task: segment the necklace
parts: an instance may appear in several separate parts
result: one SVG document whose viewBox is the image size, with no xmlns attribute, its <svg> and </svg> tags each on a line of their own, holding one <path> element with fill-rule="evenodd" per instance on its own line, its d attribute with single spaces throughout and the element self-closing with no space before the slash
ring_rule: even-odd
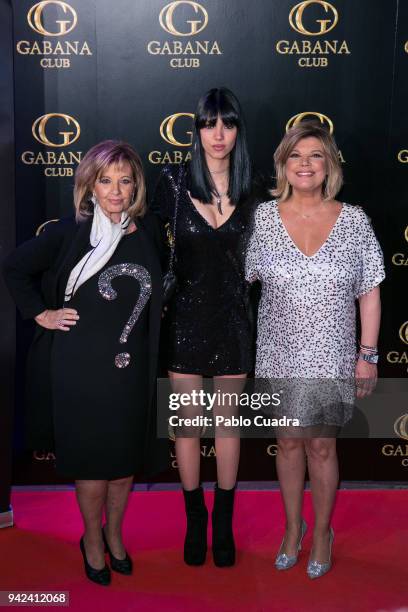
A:
<svg viewBox="0 0 408 612">
<path fill-rule="evenodd" d="M 218 171 L 209 171 L 211 175 L 212 174 L 225 174 L 229 171 L 229 167 L 226 168 L 226 169 Z"/>
<path fill-rule="evenodd" d="M 324 203 L 322 203 L 312 212 L 307 214 L 305 213 L 301 213 L 295 209 L 293 209 L 295 213 L 296 214 L 302 218 L 305 219 L 307 219 L 313 216 L 323 207 L 324 207 Z"/>
<path fill-rule="evenodd" d="M 218 211 L 221 215 L 223 214 L 221 204 L 222 206 L 222 198 L 226 196 L 228 193 L 229 192 L 222 193 L 220 194 L 217 190 L 214 195 L 216 200 L 216 203 Z"/>
</svg>

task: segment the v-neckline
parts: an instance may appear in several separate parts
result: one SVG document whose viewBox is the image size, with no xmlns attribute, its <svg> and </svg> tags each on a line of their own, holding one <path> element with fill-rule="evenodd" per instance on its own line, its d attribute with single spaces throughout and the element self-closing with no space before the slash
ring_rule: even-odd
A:
<svg viewBox="0 0 408 612">
<path fill-rule="evenodd" d="M 298 246 L 291 236 L 286 227 L 281 217 L 277 201 L 275 201 L 276 210 L 280 224 L 289 239 L 292 244 L 301 255 L 307 259 L 311 259 L 318 255 L 325 246 L 329 241 L 334 231 L 337 226 L 345 208 L 345 204 L 341 202 L 342 206 L 341 209 L 331 229 L 323 243 L 320 246 L 312 255 L 308 255 L 303 252 Z"/>
<path fill-rule="evenodd" d="M 217 231 L 226 225 L 234 215 L 237 208 L 237 205 L 235 205 L 233 210 L 229 217 L 220 225 L 216 227 L 212 226 L 210 222 L 202 215 L 195 205 L 191 197 L 188 192 L 186 190 L 186 194 L 190 204 L 192 206 L 196 213 L 205 224 L 214 231 Z"/>
</svg>

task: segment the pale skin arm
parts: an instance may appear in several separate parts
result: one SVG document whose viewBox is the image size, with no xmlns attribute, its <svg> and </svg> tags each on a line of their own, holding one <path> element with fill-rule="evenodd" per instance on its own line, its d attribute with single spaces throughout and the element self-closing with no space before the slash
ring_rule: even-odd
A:
<svg viewBox="0 0 408 612">
<path fill-rule="evenodd" d="M 373 347 L 377 346 L 379 332 L 381 313 L 381 307 L 380 292 L 379 285 L 369 292 L 359 297 L 359 304 L 361 327 L 361 344 Z M 377 365 L 368 363 L 361 359 L 357 359 L 355 374 L 355 379 L 370 379 L 374 382 L 377 378 Z M 371 392 L 370 388 L 360 387 L 357 391 L 357 397 L 363 397 Z"/>
<path fill-rule="evenodd" d="M 80 318 L 76 310 L 71 308 L 63 308 L 56 310 L 46 310 L 35 317 L 36 323 L 45 328 L 50 330 L 69 331 L 71 326 L 76 325 L 76 321 Z"/>
</svg>

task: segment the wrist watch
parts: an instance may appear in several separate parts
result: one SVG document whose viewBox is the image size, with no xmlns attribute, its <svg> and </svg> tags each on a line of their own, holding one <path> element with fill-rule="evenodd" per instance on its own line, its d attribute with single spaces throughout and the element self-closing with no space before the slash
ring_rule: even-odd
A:
<svg viewBox="0 0 408 612">
<path fill-rule="evenodd" d="M 377 364 L 378 362 L 379 357 L 378 354 L 368 354 L 360 352 L 359 354 L 359 358 L 369 363 L 373 364 Z"/>
</svg>

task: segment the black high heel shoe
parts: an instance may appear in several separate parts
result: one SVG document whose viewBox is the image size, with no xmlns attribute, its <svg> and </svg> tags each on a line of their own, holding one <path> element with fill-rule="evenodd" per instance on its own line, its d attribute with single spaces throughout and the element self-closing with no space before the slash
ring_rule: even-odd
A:
<svg viewBox="0 0 408 612">
<path fill-rule="evenodd" d="M 88 578 L 95 583 L 104 586 L 108 586 L 111 581 L 111 573 L 108 566 L 105 564 L 104 568 L 99 570 L 92 567 L 88 562 L 84 545 L 83 537 L 81 537 L 79 545 L 83 557 L 85 573 Z"/>
<path fill-rule="evenodd" d="M 118 559 L 113 555 L 107 542 L 106 536 L 104 531 L 104 527 L 102 527 L 102 535 L 105 547 L 105 552 L 107 552 L 109 556 L 110 560 L 111 569 L 121 574 L 128 575 L 132 574 L 133 567 L 133 563 L 127 552 L 125 551 L 126 555 L 124 559 Z"/>
</svg>

